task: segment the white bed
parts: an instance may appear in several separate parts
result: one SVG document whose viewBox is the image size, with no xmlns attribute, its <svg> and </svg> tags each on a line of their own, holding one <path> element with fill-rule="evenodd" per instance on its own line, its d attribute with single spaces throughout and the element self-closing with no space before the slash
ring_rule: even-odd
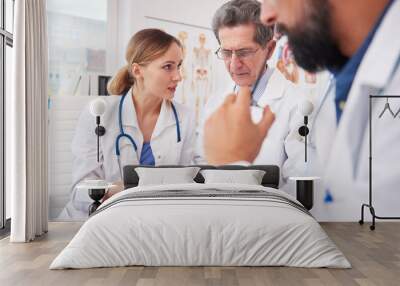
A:
<svg viewBox="0 0 400 286">
<path fill-rule="evenodd" d="M 262 186 L 230 184 L 203 184 L 194 183 L 157 186 L 141 186 L 128 189 L 114 196 L 101 206 L 95 214 L 87 220 L 73 239 L 51 264 L 50 269 L 105 267 L 112 267 L 133 265 L 160 266 L 276 266 L 350 268 L 350 263 L 330 239 L 315 219 L 292 197 L 278 190 Z"/>
</svg>

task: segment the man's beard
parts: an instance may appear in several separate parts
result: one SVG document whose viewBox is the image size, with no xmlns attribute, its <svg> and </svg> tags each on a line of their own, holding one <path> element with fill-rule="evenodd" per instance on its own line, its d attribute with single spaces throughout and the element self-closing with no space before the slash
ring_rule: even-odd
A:
<svg viewBox="0 0 400 286">
<path fill-rule="evenodd" d="M 332 35 L 330 27 L 330 20 L 331 20 L 328 1 L 322 0 L 312 0 L 308 3 L 312 5 L 311 10 L 304 22 L 293 29 L 289 29 L 285 26 L 281 24 L 278 24 L 278 29 L 287 35 L 289 46 L 294 56 L 296 63 L 301 67 L 310 72 L 315 72 L 326 69 L 335 70 L 339 70 L 345 65 L 349 58 L 342 54 Z"/>
</svg>

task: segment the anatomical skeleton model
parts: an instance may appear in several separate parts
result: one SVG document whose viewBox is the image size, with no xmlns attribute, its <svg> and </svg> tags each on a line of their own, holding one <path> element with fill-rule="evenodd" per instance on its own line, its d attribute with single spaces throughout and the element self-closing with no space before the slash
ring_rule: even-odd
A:
<svg viewBox="0 0 400 286">
<path fill-rule="evenodd" d="M 188 36 L 187 32 L 183 31 L 182 31 L 178 33 L 178 38 L 182 45 L 183 51 L 183 61 L 181 66 L 181 70 L 182 82 L 180 83 L 181 87 L 180 93 L 181 103 L 184 104 L 188 101 L 187 100 L 185 92 L 185 87 L 187 79 L 187 71 L 186 67 L 187 63 L 187 57 L 186 59 L 187 51 L 186 41 L 188 37 Z"/>
<path fill-rule="evenodd" d="M 279 58 L 276 66 L 279 71 L 284 75 L 286 79 L 296 84 L 298 83 L 299 79 L 299 74 L 298 67 L 291 52 L 287 43 L 281 47 L 277 47 L 281 50 L 279 50 Z"/>
<path fill-rule="evenodd" d="M 212 87 L 211 82 L 212 64 L 211 60 L 212 55 L 211 50 L 205 47 L 206 41 L 206 35 L 200 32 L 198 40 L 199 42 L 199 47 L 194 47 L 193 52 L 192 75 L 192 90 L 195 97 L 196 118 L 196 122 L 199 122 L 199 117 L 203 108 L 206 103 L 209 96 L 211 92 Z"/>
<path fill-rule="evenodd" d="M 286 79 L 296 84 L 302 83 L 314 85 L 317 83 L 317 77 L 315 73 L 310 73 L 306 71 L 299 68 L 297 64 L 294 60 L 293 54 L 291 50 L 285 37 L 280 37 L 278 40 L 276 49 L 277 51 L 277 57 L 278 57 L 276 65 L 277 69 L 284 75 Z M 304 74 L 304 80 L 300 79 L 300 74 Z"/>
</svg>

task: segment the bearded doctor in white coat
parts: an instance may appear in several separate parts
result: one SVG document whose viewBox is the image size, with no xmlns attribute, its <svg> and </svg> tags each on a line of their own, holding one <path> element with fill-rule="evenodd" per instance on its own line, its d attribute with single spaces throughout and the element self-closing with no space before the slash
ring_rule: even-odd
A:
<svg viewBox="0 0 400 286">
<path fill-rule="evenodd" d="M 400 37 L 395 36 L 400 25 L 400 0 L 380 0 L 344 1 L 340 0 L 318 1 L 303 0 L 289 1 L 277 1 L 263 0 L 262 22 L 269 25 L 280 24 L 286 32 L 297 63 L 302 67 L 310 71 L 328 68 L 334 75 L 331 87 L 316 106 L 310 126 L 310 169 L 322 177 L 323 189 L 331 191 L 335 202 L 325 207 L 319 218 L 325 220 L 359 220 L 361 203 L 368 202 L 369 174 L 369 95 L 400 95 Z M 239 103 L 250 101 L 250 90 L 242 90 L 236 102 L 227 102 L 206 123 L 205 144 L 206 156 L 219 164 L 244 160 L 251 162 L 263 138 L 269 135 L 268 131 L 273 122 L 273 113 L 267 112 L 259 125 L 253 125 L 247 110 L 238 108 Z M 387 100 L 383 99 L 373 102 L 371 112 L 373 120 L 373 163 L 372 184 L 375 206 L 379 211 L 380 216 L 398 216 L 398 211 L 400 178 L 399 174 L 400 150 L 397 146 L 400 141 L 400 130 L 398 120 L 387 114 L 383 118 L 378 119 Z M 391 104 L 394 111 L 399 110 L 400 105 L 392 100 Z M 227 122 L 238 123 L 235 127 Z M 232 150 L 228 154 L 222 150 Z"/>
<path fill-rule="evenodd" d="M 102 179 L 117 186 L 106 192 L 105 199 L 122 190 L 122 179 L 121 169 L 126 165 L 183 165 L 192 163 L 194 154 L 195 130 L 195 118 L 191 110 L 173 100 L 174 93 L 178 83 L 181 79 L 180 68 L 183 58 L 182 46 L 176 38 L 160 30 L 154 29 L 145 29 L 135 34 L 129 42 L 126 55 L 127 66 L 120 70 L 112 80 L 108 88 L 111 94 L 119 94 L 105 97 L 106 105 L 105 113 L 101 117 L 101 123 L 105 128 L 106 132 L 100 139 L 100 161 L 97 163 L 97 137 L 95 133 L 95 119 L 90 112 L 89 106 L 84 109 L 79 119 L 75 135 L 72 142 L 73 166 L 72 174 L 73 180 L 71 199 L 59 218 L 87 219 L 89 205 L 93 202 L 89 197 L 86 190 L 76 188 L 77 184 L 85 179 Z M 119 139 L 120 163 L 116 154 L 116 148 L 117 137 L 121 135 L 120 124 L 122 125 L 124 136 Z"/>
<path fill-rule="evenodd" d="M 234 0 L 226 3 L 217 10 L 213 19 L 213 30 L 221 46 L 216 53 L 219 58 L 224 61 L 225 66 L 233 81 L 224 94 L 217 94 L 210 98 L 205 108 L 199 130 L 199 139 L 197 140 L 196 157 L 197 162 L 206 163 L 203 150 L 203 132 L 204 122 L 218 107 L 222 105 L 227 95 L 238 92 L 241 86 L 251 86 L 253 90 L 252 104 L 251 108 L 252 116 L 255 122 L 259 121 L 264 111 L 264 107 L 268 105 L 275 114 L 275 123 L 269 132 L 269 136 L 264 140 L 260 152 L 253 162 L 255 164 L 270 164 L 278 166 L 286 172 L 281 172 L 281 183 L 285 183 L 293 167 L 292 163 L 289 168 L 283 168 L 288 158 L 286 146 L 290 146 L 292 154 L 297 151 L 303 155 L 304 146 L 301 138 L 297 131 L 302 119 L 297 112 L 297 104 L 302 97 L 295 93 L 294 87 L 279 71 L 267 66 L 267 62 L 274 52 L 275 44 L 273 37 L 273 28 L 264 26 L 259 19 L 261 4 L 254 0 L 243 1 L 239 0 Z"/>
</svg>

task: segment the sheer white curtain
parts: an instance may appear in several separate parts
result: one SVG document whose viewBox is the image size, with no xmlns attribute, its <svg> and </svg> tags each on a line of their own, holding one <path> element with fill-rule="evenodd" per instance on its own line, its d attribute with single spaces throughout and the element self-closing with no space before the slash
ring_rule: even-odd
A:
<svg viewBox="0 0 400 286">
<path fill-rule="evenodd" d="M 8 151 L 10 182 L 12 207 L 11 218 L 11 233 L 10 242 L 28 242 L 48 231 L 48 191 L 47 134 L 47 97 L 48 57 L 46 0 L 17 0 L 15 4 L 14 60 L 13 85 L 12 97 L 7 99 L 10 103 L 7 118 L 10 123 L 8 133 L 10 145 L 6 147 Z"/>
</svg>

